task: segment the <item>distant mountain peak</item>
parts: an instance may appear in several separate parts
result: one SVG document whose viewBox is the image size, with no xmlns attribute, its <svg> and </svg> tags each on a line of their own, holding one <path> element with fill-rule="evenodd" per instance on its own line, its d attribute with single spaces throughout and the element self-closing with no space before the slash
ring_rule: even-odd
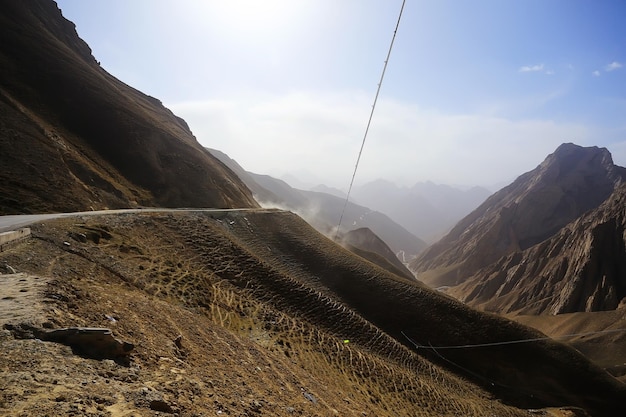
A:
<svg viewBox="0 0 626 417">
<path fill-rule="evenodd" d="M 604 147 L 601 148 L 596 146 L 584 147 L 570 143 L 563 143 L 539 165 L 539 168 L 547 168 L 557 166 L 565 172 L 580 168 L 586 165 L 587 169 L 601 169 L 608 170 L 612 169 L 614 165 L 611 153 Z"/>
<path fill-rule="evenodd" d="M 588 212 L 562 229 L 549 239 L 522 252 L 514 253 L 479 271 L 461 285 L 450 289 L 449 294 L 456 296 L 471 305 L 500 313 L 535 314 L 557 314 L 575 312 L 613 310 L 626 303 L 626 289 L 624 278 L 626 267 L 626 242 L 624 238 L 626 227 L 626 184 L 621 184 L 609 198 L 596 209 Z"/>
<path fill-rule="evenodd" d="M 584 147 L 571 142 L 565 142 L 558 146 L 552 155 L 557 156 L 567 155 L 576 152 L 597 152 L 610 153 L 606 148 L 602 147 L 602 148 L 595 146 Z"/>
<path fill-rule="evenodd" d="M 567 224 L 586 212 L 599 206 L 626 177 L 626 169 L 613 164 L 610 152 L 606 148 L 582 147 L 569 142 L 560 146 L 533 170 L 521 175 L 511 184 L 492 195 L 479 207 L 459 222 L 445 237 L 422 253 L 411 265 L 414 271 L 428 277 L 429 283 L 434 286 L 458 284 L 483 267 L 497 261 L 501 257 L 530 247 L 552 236 Z M 440 271 L 432 274 L 432 270 Z"/>
</svg>

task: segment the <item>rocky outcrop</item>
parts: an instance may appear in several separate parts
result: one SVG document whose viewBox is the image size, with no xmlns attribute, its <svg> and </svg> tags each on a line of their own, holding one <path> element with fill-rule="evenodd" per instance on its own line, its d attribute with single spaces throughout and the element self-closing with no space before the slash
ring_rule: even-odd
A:
<svg viewBox="0 0 626 417">
<path fill-rule="evenodd" d="M 23 323 L 18 325 L 5 324 L 5 328 L 10 331 L 16 338 L 25 339 L 31 339 L 36 338 L 40 340 L 60 343 L 71 347 L 75 352 L 84 356 L 96 359 L 114 359 L 121 360 L 126 359 L 134 348 L 133 344 L 121 341 L 113 336 L 112 330 L 105 328 L 74 327 L 55 329 L 44 329 Z"/>
<path fill-rule="evenodd" d="M 423 252 L 410 265 L 410 269 L 416 273 L 417 278 L 434 287 L 458 285 L 473 275 L 480 269 L 498 261 L 501 257 L 530 248 L 552 236 L 563 227 L 586 212 L 599 206 L 626 177 L 626 170 L 613 164 L 610 152 L 606 148 L 582 147 L 569 143 L 560 146 L 535 169 L 522 175 L 511 184 L 494 194 L 473 212 L 458 223 L 449 234 Z"/>
<path fill-rule="evenodd" d="M 563 228 L 553 237 L 522 252 L 514 253 L 480 270 L 472 277 L 460 285 L 449 290 L 450 294 L 474 306 L 501 313 L 536 314 L 555 314 L 575 312 L 613 310 L 626 303 L 626 184 L 619 187 L 602 205 Z"/>
<path fill-rule="evenodd" d="M 0 1 L 0 167 L 0 214 L 59 211 L 74 211 L 143 205 L 175 207 L 257 207 L 250 192 L 234 173 L 213 157 L 197 142 L 186 123 L 163 106 L 160 101 L 136 90 L 113 77 L 98 65 L 86 43 L 79 38 L 73 24 L 64 18 L 52 0 Z"/>
</svg>

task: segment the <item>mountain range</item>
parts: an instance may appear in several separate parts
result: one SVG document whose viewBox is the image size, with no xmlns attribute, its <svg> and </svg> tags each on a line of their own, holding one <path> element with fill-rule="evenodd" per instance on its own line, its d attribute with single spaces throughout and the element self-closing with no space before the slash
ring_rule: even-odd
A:
<svg viewBox="0 0 626 417">
<path fill-rule="evenodd" d="M 510 185 L 497 192 L 478 208 L 459 222 L 449 234 L 420 254 L 409 266 L 418 279 L 476 308 L 503 315 L 534 327 L 556 337 L 569 337 L 573 345 L 618 377 L 626 377 L 626 336 L 622 325 L 626 308 L 626 231 L 625 216 L 626 198 L 625 169 L 615 165 L 607 148 L 583 147 L 568 143 L 560 146 L 535 169 L 521 176 Z"/>
<path fill-rule="evenodd" d="M 539 314 L 547 313 L 552 314 L 613 310 L 626 304 L 626 243 L 624 238 L 626 201 L 626 184 L 621 182 L 620 176 L 613 176 L 607 150 L 592 149 L 584 150 L 603 158 L 607 163 L 608 171 L 596 173 L 607 181 L 603 184 L 608 188 L 612 182 L 615 190 L 596 208 L 587 211 L 546 239 L 524 250 L 518 250 L 478 270 L 450 293 L 458 296 L 471 305 L 481 304 L 485 309 L 504 313 Z M 590 198 L 583 198 L 584 204 L 580 211 L 604 197 L 599 184 L 603 181 L 596 177 L 589 185 L 588 189 L 581 189 L 579 196 L 587 194 Z M 615 166 L 615 172 L 623 175 L 623 169 Z"/>
<path fill-rule="evenodd" d="M 426 242 L 411 233 L 384 214 L 363 206 L 358 205 L 350 201 L 346 203 L 345 198 L 325 192 L 302 190 L 294 188 L 282 180 L 265 175 L 248 172 L 229 156 L 218 150 L 210 149 L 211 153 L 236 173 L 251 190 L 261 204 L 265 206 L 279 207 L 294 211 L 321 232 L 333 238 L 337 233 L 337 227 L 342 219 L 342 225 L 339 229 L 339 233 L 343 234 L 351 230 L 365 227 L 370 229 L 386 243 L 396 254 L 411 259 L 427 246 Z"/>
<path fill-rule="evenodd" d="M 626 387 L 615 363 L 621 351 L 613 351 L 607 364 L 598 360 L 624 333 L 598 333 L 597 328 L 613 329 L 622 317 L 623 169 L 614 165 L 607 150 L 563 144 L 538 167 L 490 197 L 429 248 L 384 215 L 354 204 L 345 213 L 346 229 L 339 230 L 345 248 L 325 236 L 293 212 L 311 202 L 324 202 L 324 223 L 332 234 L 342 198 L 295 190 L 274 179 L 233 170 L 199 145 L 186 123 L 150 97 L 118 81 L 99 66 L 86 45 L 52 0 L 0 1 L 0 214 L 152 206 L 177 208 L 159 211 L 80 213 L 29 225 L 30 238 L 14 242 L 0 253 L 0 350 L 0 414 L 37 416 L 54 415 L 206 415 L 487 416 L 613 416 L 626 407 Z M 412 278 L 394 260 L 395 244 L 419 254 L 410 266 L 428 285 L 450 287 L 445 295 Z M 549 337 L 558 327 L 594 331 L 593 342 L 571 346 Z M 536 312 L 564 314 L 506 317 L 481 311 L 488 297 L 494 310 Z M 254 199 L 280 199 L 291 211 L 264 208 Z M 550 283 L 567 298 L 551 293 L 546 304 L 533 296 L 544 297 Z M 547 274 L 539 284 L 533 281 L 534 270 Z M 508 276 L 503 279 L 491 266 L 498 263 Z M 511 296 L 510 287 L 528 287 Z M 392 246 L 384 232 L 397 238 Z M 372 221 L 365 229 L 361 217 Z"/>
<path fill-rule="evenodd" d="M 497 261 L 504 256 L 527 249 L 552 236 L 565 226 L 586 212 L 597 207 L 611 195 L 626 175 L 626 169 L 614 165 L 607 149 L 594 147 L 585 148 L 569 143 L 560 146 L 535 169 L 518 177 L 514 182 L 495 193 L 476 209 L 460 221 L 447 235 L 420 254 L 418 258 L 411 262 L 411 268 L 421 280 L 434 287 L 455 285 L 461 283 L 480 269 Z"/>
<path fill-rule="evenodd" d="M 548 313 L 553 314 L 593 311 L 614 310 L 626 304 L 626 243 L 624 237 L 626 226 L 626 184 L 622 184 L 597 208 L 586 213 L 546 240 L 525 250 L 501 258 L 496 262 L 479 270 L 449 293 L 456 295 L 470 305 L 481 305 L 484 309 L 503 313 L 536 314 Z"/>
<path fill-rule="evenodd" d="M 447 185 L 437 184 L 430 182 L 420 182 L 410 187 L 399 187 L 391 182 L 382 179 L 354 187 L 352 195 L 356 202 L 385 214 L 396 221 L 410 232 L 432 243 L 440 238 L 450 230 L 459 220 L 483 203 L 492 193 L 484 187 L 472 187 L 465 190 Z"/>
</svg>

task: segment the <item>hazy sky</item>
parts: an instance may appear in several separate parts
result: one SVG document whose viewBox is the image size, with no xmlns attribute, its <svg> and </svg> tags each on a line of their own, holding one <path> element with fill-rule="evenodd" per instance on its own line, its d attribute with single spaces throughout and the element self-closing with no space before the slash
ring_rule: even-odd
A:
<svg viewBox="0 0 626 417">
<path fill-rule="evenodd" d="M 562 142 L 608 147 L 618 165 L 626 166 L 626 2 L 619 0 L 426 0 L 407 0 L 357 176 L 357 184 L 382 177 L 406 186 L 425 179 L 444 184 L 485 185 L 507 182 L 535 167 Z M 402 0 L 57 0 L 64 16 L 75 23 L 79 35 L 89 44 L 103 67 L 122 81 L 158 99 L 188 123 L 200 143 L 227 153 L 249 171 L 279 177 L 289 172 L 303 180 L 346 189 L 350 181 Z"/>
</svg>

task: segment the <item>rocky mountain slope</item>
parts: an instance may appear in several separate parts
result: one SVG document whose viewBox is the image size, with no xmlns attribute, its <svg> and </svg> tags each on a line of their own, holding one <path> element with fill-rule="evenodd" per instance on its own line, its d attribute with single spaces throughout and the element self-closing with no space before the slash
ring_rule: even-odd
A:
<svg viewBox="0 0 626 417">
<path fill-rule="evenodd" d="M 6 329 L 1 336 L 0 412 L 28 415 L 142 415 L 173 414 L 288 415 L 465 416 L 524 416 L 531 407 L 535 415 L 585 415 L 583 411 L 535 410 L 541 407 L 580 407 L 593 416 L 608 416 L 626 405 L 626 388 L 575 351 L 551 340 L 501 345 L 497 342 L 538 338 L 541 334 L 497 316 L 480 313 L 411 280 L 400 278 L 342 249 L 291 213 L 276 211 L 219 212 L 179 212 L 83 216 L 49 221 L 32 227 L 33 237 L 0 254 L 0 263 L 26 275 L 43 290 L 27 287 L 15 292 L 38 300 L 38 313 L 25 323 L 23 317 L 0 314 Z M 50 342 L 36 342 L 28 328 L 54 330 L 73 326 L 110 328 L 118 339 L 133 345 L 128 357 L 93 358 L 77 345 L 67 347 Z M 478 348 L 450 349 L 445 347 L 496 342 Z M 0 306 L 7 309 L 17 298 L 4 300 Z M 14 281 L 27 285 L 29 278 Z"/>
<path fill-rule="evenodd" d="M 294 211 L 302 217 L 319 231 L 325 234 L 334 236 L 336 227 L 339 222 L 346 198 L 326 193 L 296 189 L 292 187 L 284 181 L 267 175 L 262 175 L 248 172 L 229 156 L 220 151 L 209 149 L 212 153 L 235 172 L 253 192 L 256 198 L 265 206 L 278 207 Z M 384 214 L 348 201 L 342 222 L 341 233 L 364 227 L 368 228 L 377 235 L 397 254 L 401 254 L 408 260 L 423 250 L 427 245 L 424 241 L 409 232 Z"/>
<path fill-rule="evenodd" d="M 482 269 L 458 286 L 450 289 L 449 293 L 472 305 L 502 313 L 533 314 L 555 314 L 612 310 L 626 305 L 626 184 L 622 184 L 607 200 L 596 209 L 588 212 L 559 231 L 556 235 L 524 251 L 511 254 Z"/>
<path fill-rule="evenodd" d="M 465 281 L 480 269 L 498 261 L 501 257 L 530 248 L 552 236 L 563 227 L 586 212 L 599 206 L 626 177 L 626 170 L 613 164 L 610 153 L 604 148 L 591 147 L 585 148 L 572 144 L 562 144 L 534 170 L 522 175 L 511 184 L 491 196 L 473 212 L 460 221 L 446 236 L 423 252 L 409 265 L 422 281 L 434 287 L 456 285 Z"/>
<path fill-rule="evenodd" d="M 257 207 L 248 189 L 234 174 L 199 145 L 185 122 L 173 114 L 156 99 L 141 93 L 113 77 L 99 66 L 87 44 L 79 38 L 72 23 L 63 18 L 56 4 L 49 0 L 2 1 L 0 5 L 0 164 L 0 213 L 71 211 L 143 205 L 202 207 Z"/>
</svg>

